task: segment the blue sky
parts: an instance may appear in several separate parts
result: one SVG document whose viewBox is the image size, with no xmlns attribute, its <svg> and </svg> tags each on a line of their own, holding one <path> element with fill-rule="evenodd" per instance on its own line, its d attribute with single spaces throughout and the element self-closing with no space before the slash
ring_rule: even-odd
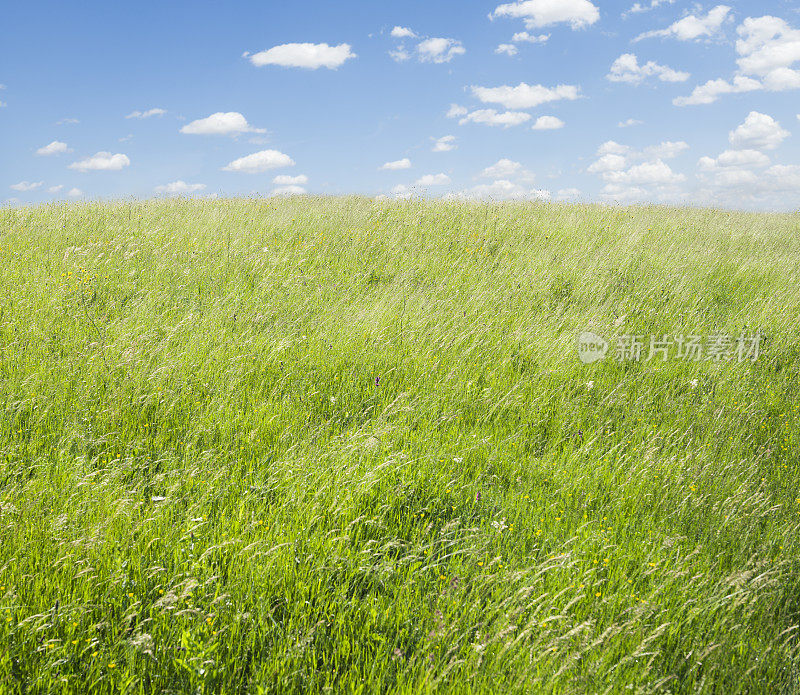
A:
<svg viewBox="0 0 800 695">
<path fill-rule="evenodd" d="M 771 210 L 797 210 L 800 199 L 800 6 L 786 0 L 700 4 L 666 0 L 616 3 L 585 0 L 347 2 L 58 3 L 33 1 L 6 6 L 0 61 L 0 201 L 15 205 L 49 201 L 177 195 L 362 194 L 392 198 L 413 195 L 505 199 L 647 202 Z"/>
</svg>

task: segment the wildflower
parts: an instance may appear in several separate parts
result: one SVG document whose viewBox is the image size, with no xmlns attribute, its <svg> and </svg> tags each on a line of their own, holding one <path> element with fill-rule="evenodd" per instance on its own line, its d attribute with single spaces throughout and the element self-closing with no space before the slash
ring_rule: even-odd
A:
<svg viewBox="0 0 800 695">
<path fill-rule="evenodd" d="M 696 379 L 692 379 L 690 383 L 692 389 L 696 388 L 698 385 L 698 379 L 694 378 Z"/>
<path fill-rule="evenodd" d="M 460 464 L 461 463 L 463 462 L 463 457 L 456 457 L 452 459 L 454 460 L 453 461 Z"/>
<path fill-rule="evenodd" d="M 476 495 L 476 502 L 480 502 L 481 498 L 481 493 L 479 490 Z"/>
<path fill-rule="evenodd" d="M 592 389 L 594 385 L 594 381 L 592 381 L 590 380 L 587 384 L 587 390 L 592 390 Z"/>
</svg>

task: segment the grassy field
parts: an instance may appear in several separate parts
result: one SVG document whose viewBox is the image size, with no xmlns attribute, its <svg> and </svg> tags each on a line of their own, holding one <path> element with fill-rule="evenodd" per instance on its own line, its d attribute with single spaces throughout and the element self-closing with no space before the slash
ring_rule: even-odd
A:
<svg viewBox="0 0 800 695">
<path fill-rule="evenodd" d="M 300 197 L 287 199 L 176 200 L 42 206 L 0 210 L 0 691 L 4 693 L 800 693 L 800 458 L 798 452 L 800 393 L 800 216 L 670 208 L 467 203 Z M 759 329 L 765 337 L 758 360 L 647 360 L 619 362 L 611 353 L 620 334 L 739 333 Z M 604 360 L 582 364 L 575 338 L 586 329 L 613 343 Z"/>
</svg>

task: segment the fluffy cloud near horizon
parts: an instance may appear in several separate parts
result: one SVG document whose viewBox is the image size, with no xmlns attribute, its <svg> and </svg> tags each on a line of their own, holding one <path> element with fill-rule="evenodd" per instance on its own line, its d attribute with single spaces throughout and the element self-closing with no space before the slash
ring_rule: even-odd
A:
<svg viewBox="0 0 800 695">
<path fill-rule="evenodd" d="M 188 184 L 181 180 L 177 180 L 168 184 L 156 186 L 154 190 L 158 193 L 164 193 L 174 195 L 196 192 L 205 189 L 206 185 L 201 183 L 193 184 Z"/>
<path fill-rule="evenodd" d="M 779 123 L 769 115 L 755 111 L 751 111 L 743 123 L 729 133 L 729 142 L 735 149 L 774 150 L 791 134 L 781 127 Z"/>
<path fill-rule="evenodd" d="M 490 20 L 500 17 L 522 18 L 527 29 L 534 29 L 561 23 L 568 23 L 573 30 L 584 28 L 597 22 L 600 16 L 598 8 L 588 0 L 518 0 L 520 1 L 498 5 L 489 16 Z"/>
<path fill-rule="evenodd" d="M 105 151 L 101 151 L 90 157 L 70 164 L 68 168 L 83 172 L 94 171 L 118 171 L 130 165 L 130 159 L 124 154 L 114 154 Z"/>
<path fill-rule="evenodd" d="M 237 112 L 217 112 L 205 118 L 193 121 L 181 128 L 180 132 L 186 134 L 213 135 L 237 135 L 245 133 L 266 133 L 265 129 L 254 128 L 248 124 L 244 116 Z"/>
<path fill-rule="evenodd" d="M 415 185 L 420 186 L 434 186 L 445 185 L 451 182 L 450 177 L 443 173 L 437 174 L 428 174 L 421 177 L 415 181 Z"/>
<path fill-rule="evenodd" d="M 323 67 L 330 69 L 337 69 L 346 61 L 358 56 L 352 52 L 350 44 L 343 43 L 336 46 L 331 46 L 326 43 L 315 44 L 311 43 L 289 43 L 275 46 L 267 50 L 250 55 L 246 53 L 244 57 L 248 57 L 251 63 L 255 66 L 275 65 L 285 67 L 296 67 L 314 70 Z"/>
<path fill-rule="evenodd" d="M 259 173 L 270 169 L 290 166 L 294 166 L 295 162 L 287 155 L 276 150 L 269 149 L 257 152 L 234 160 L 222 168 L 223 171 L 250 173 Z"/>
<path fill-rule="evenodd" d="M 18 183 L 10 185 L 11 189 L 16 191 L 25 192 L 34 190 L 42 186 L 44 182 L 34 182 L 22 181 Z"/>
<path fill-rule="evenodd" d="M 67 144 L 56 140 L 45 146 L 41 147 L 36 150 L 36 155 L 41 156 L 50 156 L 58 154 L 71 152 L 72 150 L 68 148 Z"/>
<path fill-rule="evenodd" d="M 285 175 L 278 175 L 273 178 L 273 183 L 277 185 L 288 186 L 297 186 L 308 183 L 308 178 L 306 175 L 302 174 L 294 176 L 283 174 Z"/>
</svg>

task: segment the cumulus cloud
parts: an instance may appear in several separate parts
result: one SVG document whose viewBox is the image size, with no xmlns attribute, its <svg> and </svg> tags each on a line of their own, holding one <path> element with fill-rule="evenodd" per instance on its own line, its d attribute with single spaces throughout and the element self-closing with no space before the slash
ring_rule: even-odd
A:
<svg viewBox="0 0 800 695">
<path fill-rule="evenodd" d="M 416 38 L 417 34 L 409 28 L 399 26 L 395 26 L 390 33 L 393 38 Z"/>
<path fill-rule="evenodd" d="M 205 189 L 206 185 L 201 183 L 193 184 L 189 184 L 181 180 L 178 180 L 167 184 L 156 186 L 154 190 L 158 193 L 165 193 L 171 195 L 185 194 L 199 191 Z"/>
<path fill-rule="evenodd" d="M 428 174 L 421 177 L 415 182 L 415 185 L 420 186 L 436 186 L 450 184 L 450 177 L 443 173 L 438 174 Z"/>
<path fill-rule="evenodd" d="M 244 116 L 237 112 L 217 112 L 205 118 L 193 121 L 181 128 L 180 132 L 186 134 L 213 135 L 237 135 L 245 133 L 266 133 L 265 129 L 254 128 L 248 124 Z"/>
<path fill-rule="evenodd" d="M 729 142 L 736 149 L 774 150 L 791 134 L 781 127 L 779 123 L 767 114 L 751 111 L 742 124 L 729 133 Z"/>
<path fill-rule="evenodd" d="M 654 184 L 673 184 L 684 181 L 686 177 L 682 174 L 675 173 L 666 163 L 659 159 L 651 162 L 645 162 L 635 165 L 624 171 L 610 171 L 605 173 L 604 178 L 612 183 L 619 184 L 649 185 Z"/>
<path fill-rule="evenodd" d="M 515 56 L 518 52 L 517 47 L 513 44 L 501 44 L 493 51 L 497 54 L 505 54 L 511 56 Z"/>
<path fill-rule="evenodd" d="M 621 128 L 634 126 L 643 124 L 643 121 L 631 118 L 621 121 L 617 125 Z"/>
<path fill-rule="evenodd" d="M 435 140 L 432 150 L 434 152 L 445 152 L 450 151 L 456 148 L 455 142 L 456 138 L 454 135 L 446 135 Z"/>
<path fill-rule="evenodd" d="M 500 179 L 486 184 L 479 184 L 469 189 L 448 195 L 446 198 L 453 199 L 468 199 L 509 200 L 538 200 L 545 201 L 551 198 L 550 192 L 543 189 L 532 189 L 515 182 L 504 179 Z"/>
<path fill-rule="evenodd" d="M 11 189 L 16 191 L 25 192 L 34 190 L 42 186 L 44 182 L 34 182 L 22 181 L 15 184 L 9 185 Z"/>
<path fill-rule="evenodd" d="M 446 117 L 451 118 L 463 116 L 468 113 L 468 109 L 462 106 L 455 104 L 451 104 L 450 108 L 446 114 Z"/>
<path fill-rule="evenodd" d="M 144 119 L 149 118 L 155 116 L 160 116 L 168 112 L 164 109 L 160 108 L 152 108 L 145 111 L 136 110 L 129 114 L 124 117 L 127 119 Z"/>
<path fill-rule="evenodd" d="M 628 10 L 622 13 L 622 19 L 632 14 L 636 14 L 650 11 L 662 5 L 669 4 L 674 4 L 675 0 L 651 0 L 651 2 L 643 5 L 641 3 L 637 2 Z"/>
<path fill-rule="evenodd" d="M 91 171 L 118 171 L 130 165 L 130 159 L 124 154 L 113 154 L 109 152 L 101 151 L 90 157 L 70 164 L 68 168 L 84 172 Z"/>
<path fill-rule="evenodd" d="M 745 149 L 741 150 L 727 150 L 723 152 L 716 158 L 705 156 L 698 160 L 698 167 L 704 171 L 713 171 L 720 168 L 739 167 L 764 167 L 770 165 L 770 160 L 768 156 L 758 150 Z"/>
<path fill-rule="evenodd" d="M 690 96 L 673 98 L 673 105 L 682 106 L 714 103 L 721 94 L 747 92 L 762 89 L 763 85 L 756 80 L 740 75 L 736 75 L 731 82 L 721 79 L 710 80 L 704 84 L 695 87 Z"/>
<path fill-rule="evenodd" d="M 442 63 L 449 62 L 455 56 L 464 54 L 466 52 L 460 41 L 449 38 L 431 38 L 421 41 L 417 46 L 417 52 L 420 62 L 425 62 Z"/>
<path fill-rule="evenodd" d="M 36 154 L 40 156 L 50 156 L 63 153 L 71 152 L 72 150 L 68 148 L 67 144 L 56 140 L 45 146 L 41 147 L 36 150 Z"/>
<path fill-rule="evenodd" d="M 789 26 L 785 20 L 770 15 L 755 18 L 749 16 L 738 26 L 736 46 L 738 71 L 731 80 L 713 79 L 695 88 L 691 95 L 673 100 L 674 104 L 680 106 L 714 103 L 721 94 L 748 92 L 756 90 L 777 91 L 800 89 L 800 69 L 794 66 L 800 59 L 800 31 Z"/>
<path fill-rule="evenodd" d="M 489 178 L 497 180 L 517 180 L 517 181 L 532 184 L 535 180 L 535 175 L 524 167 L 521 163 L 507 158 L 502 158 L 494 164 L 484 169 L 478 176 L 481 178 Z"/>
<path fill-rule="evenodd" d="M 48 193 L 54 194 L 59 192 L 63 187 L 63 185 L 59 184 L 60 185 L 55 185 L 48 188 Z"/>
<path fill-rule="evenodd" d="M 636 37 L 634 41 L 655 37 L 664 37 L 675 38 L 682 41 L 696 40 L 705 37 L 711 37 L 719 33 L 723 23 L 732 9 L 725 5 L 718 5 L 709 11 L 705 16 L 692 14 L 680 19 L 664 29 L 645 32 Z"/>
<path fill-rule="evenodd" d="M 561 85 L 551 88 L 540 85 L 529 85 L 523 82 L 516 86 L 505 85 L 497 87 L 470 86 L 470 88 L 474 96 L 484 103 L 498 103 L 509 109 L 523 109 L 536 107 L 542 104 L 560 100 L 574 100 L 579 98 L 579 87 L 571 85 Z"/>
<path fill-rule="evenodd" d="M 388 162 L 384 163 L 378 170 L 401 170 L 411 168 L 411 162 L 409 158 L 401 158 L 403 159 Z"/>
<path fill-rule="evenodd" d="M 551 130 L 563 128 L 565 124 L 562 120 L 554 116 L 540 116 L 536 121 L 532 127 L 533 130 Z"/>
<path fill-rule="evenodd" d="M 614 82 L 626 82 L 634 84 L 640 83 L 652 75 L 665 82 L 681 82 L 690 78 L 690 73 L 678 71 L 652 61 L 639 65 L 637 55 L 628 53 L 620 56 L 614 61 L 606 78 Z"/>
<path fill-rule="evenodd" d="M 560 23 L 568 23 L 572 29 L 580 29 L 595 23 L 599 18 L 599 9 L 588 0 L 521 0 L 511 3 L 501 4 L 489 15 L 490 19 L 502 17 L 522 18 L 527 29 L 533 29 Z"/>
<path fill-rule="evenodd" d="M 296 185 L 297 186 L 308 183 L 308 177 L 302 174 L 297 176 L 285 175 L 278 175 L 273 178 L 273 183 L 277 185 L 288 186 Z"/>
<path fill-rule="evenodd" d="M 351 45 L 344 43 L 332 47 L 326 43 L 315 44 L 311 43 L 290 43 L 276 46 L 249 56 L 250 63 L 258 67 L 268 65 L 276 65 L 286 67 L 297 67 L 315 70 L 321 67 L 336 69 L 348 60 L 357 57 L 351 50 Z"/>
<path fill-rule="evenodd" d="M 458 124 L 463 125 L 470 122 L 478 124 L 493 126 L 497 126 L 506 128 L 519 125 L 530 120 L 532 116 L 526 112 L 514 111 L 499 112 L 494 109 L 480 109 L 471 112 L 460 120 Z"/>
<path fill-rule="evenodd" d="M 292 166 L 296 163 L 289 156 L 281 152 L 270 149 L 257 152 L 234 160 L 222 168 L 223 171 L 250 173 L 259 173 L 271 169 Z"/>
<path fill-rule="evenodd" d="M 72 187 L 67 193 L 67 195 L 73 197 L 77 197 L 83 195 L 83 191 L 82 191 L 78 188 Z"/>
<path fill-rule="evenodd" d="M 535 35 L 524 31 L 515 33 L 512 37 L 512 42 L 540 43 L 544 43 L 548 41 L 550 37 L 550 34 L 541 34 Z"/>
</svg>

